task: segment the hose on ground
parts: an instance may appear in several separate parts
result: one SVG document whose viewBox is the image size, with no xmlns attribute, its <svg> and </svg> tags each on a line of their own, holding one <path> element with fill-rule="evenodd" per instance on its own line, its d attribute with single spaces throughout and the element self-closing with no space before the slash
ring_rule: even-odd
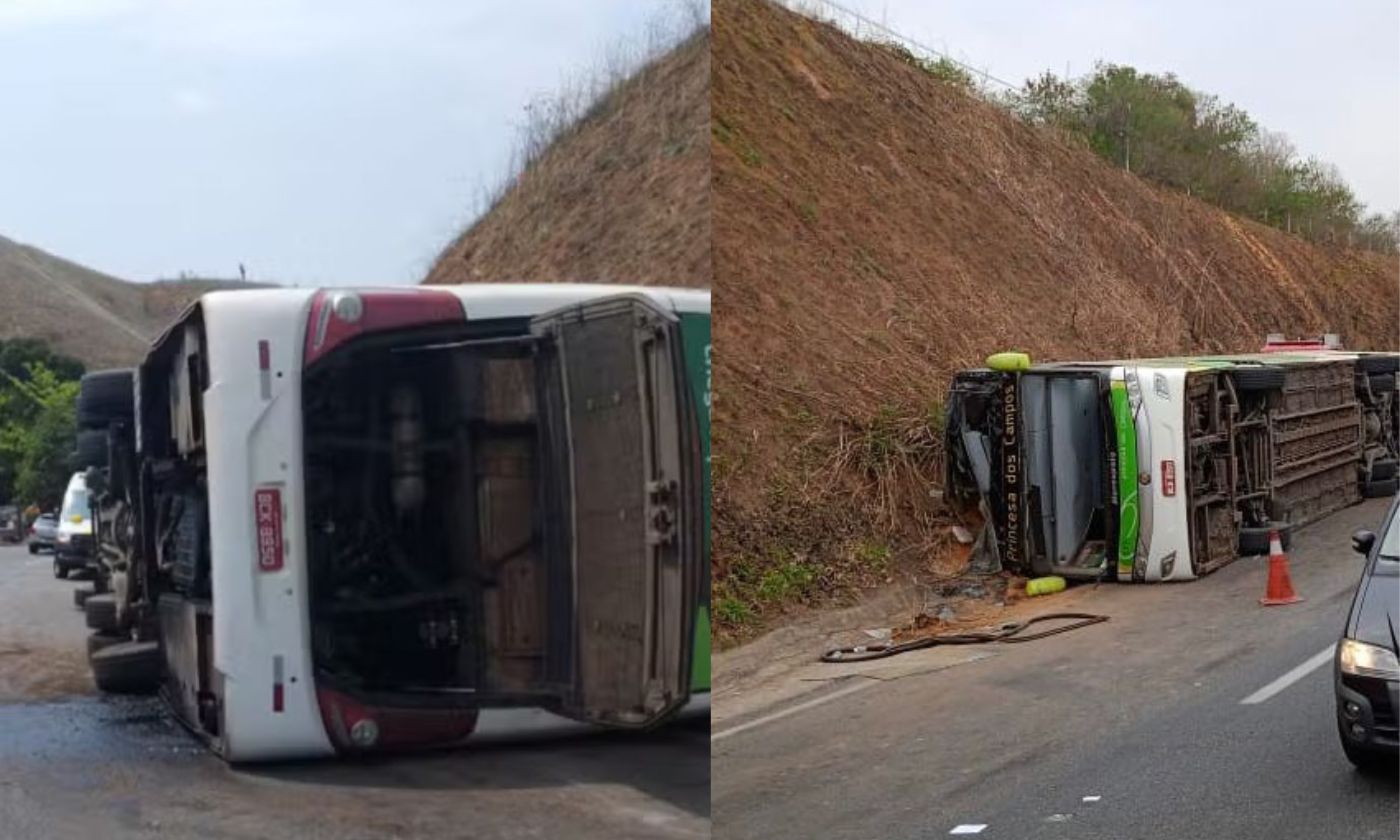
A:
<svg viewBox="0 0 1400 840">
<path fill-rule="evenodd" d="M 1033 641 L 1088 626 L 1109 621 L 1108 615 L 1064 612 L 1040 615 L 1021 622 L 1010 622 L 1001 625 L 994 630 L 929 636 L 898 643 L 882 643 L 833 648 L 820 655 L 820 661 L 828 663 L 860 662 L 890 657 L 912 651 L 943 645 L 966 645 L 998 642 L 1013 643 Z M 1028 627 L 1039 622 L 1068 619 L 1071 623 L 1029 634 L 1022 634 Z"/>
</svg>

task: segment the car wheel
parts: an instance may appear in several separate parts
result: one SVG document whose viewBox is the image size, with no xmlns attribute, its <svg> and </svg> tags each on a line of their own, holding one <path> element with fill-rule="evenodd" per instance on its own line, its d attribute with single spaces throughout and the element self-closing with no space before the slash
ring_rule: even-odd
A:
<svg viewBox="0 0 1400 840">
<path fill-rule="evenodd" d="M 85 587 L 81 587 L 73 590 L 73 601 L 76 608 L 83 609 L 87 600 L 98 593 L 91 588 Z"/>
<path fill-rule="evenodd" d="M 1238 548 L 1241 556 L 1260 555 L 1266 555 L 1270 553 L 1270 536 L 1271 530 L 1278 530 L 1282 547 L 1286 550 L 1290 548 L 1292 525 L 1287 523 L 1279 523 L 1266 527 L 1240 527 L 1238 537 Z"/>
<path fill-rule="evenodd" d="M 1338 721 L 1338 732 L 1343 751 L 1350 763 L 1362 774 L 1369 775 L 1394 774 L 1400 767 L 1400 757 L 1390 753 L 1366 749 L 1350 741 L 1342 730 L 1342 723 Z"/>
<path fill-rule="evenodd" d="M 89 658 L 96 685 L 102 692 L 128 694 L 147 694 L 156 691 L 159 687 L 163 672 L 163 659 L 157 642 L 120 641 L 103 647 L 93 653 Z"/>
<path fill-rule="evenodd" d="M 1398 462 L 1394 459 L 1378 459 L 1371 464 L 1370 478 L 1371 482 L 1387 480 L 1397 477 L 1397 466 L 1400 462 Z"/>
<path fill-rule="evenodd" d="M 1262 365 L 1253 367 L 1239 367 L 1232 370 L 1231 375 L 1238 390 L 1248 392 L 1266 392 L 1276 390 L 1283 387 L 1285 380 L 1285 372 L 1281 367 Z"/>
<path fill-rule="evenodd" d="M 84 604 L 86 625 L 91 629 L 112 633 L 118 631 L 117 614 L 117 605 L 115 596 L 108 594 L 95 594 L 88 597 Z"/>
<path fill-rule="evenodd" d="M 36 545 L 31 543 L 28 547 L 29 555 L 37 555 L 39 552 L 39 547 Z"/>
<path fill-rule="evenodd" d="M 1362 487 L 1362 497 L 1367 498 L 1387 498 L 1395 496 L 1400 487 L 1400 479 L 1392 478 L 1387 480 L 1363 482 Z"/>
<path fill-rule="evenodd" d="M 55 557 L 53 563 L 53 569 L 54 577 L 60 579 L 66 578 L 68 573 L 67 569 L 62 566 L 57 557 Z"/>
</svg>

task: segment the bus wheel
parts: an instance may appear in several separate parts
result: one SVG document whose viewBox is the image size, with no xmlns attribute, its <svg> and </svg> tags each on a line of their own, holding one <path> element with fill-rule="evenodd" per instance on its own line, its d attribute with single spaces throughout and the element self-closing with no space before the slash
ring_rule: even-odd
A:
<svg viewBox="0 0 1400 840">
<path fill-rule="evenodd" d="M 86 601 L 95 594 L 97 594 L 93 588 L 85 587 L 81 587 L 73 590 L 73 599 L 75 607 L 80 609 L 84 609 Z"/>
<path fill-rule="evenodd" d="M 127 637 L 122 635 L 105 633 L 99 631 L 89 635 L 87 639 L 87 650 L 89 657 L 97 652 L 113 645 L 129 641 L 131 640 Z"/>
<path fill-rule="evenodd" d="M 1386 498 L 1395 496 L 1400 489 L 1400 479 L 1392 478 L 1387 480 L 1365 482 L 1362 486 L 1362 498 Z"/>
<path fill-rule="evenodd" d="M 1239 391 L 1253 392 L 1268 392 L 1282 388 L 1286 377 L 1283 368 L 1276 366 L 1261 365 L 1256 367 L 1238 367 L 1230 371 L 1236 387 Z"/>
<path fill-rule="evenodd" d="M 117 614 L 117 606 L 115 596 L 108 594 L 94 594 L 89 596 L 84 604 L 86 625 L 93 630 L 108 632 L 114 632 L 118 629 Z"/>
<path fill-rule="evenodd" d="M 95 682 L 100 691 L 110 693 L 133 694 L 149 694 L 159 689 L 163 668 L 163 661 L 158 642 L 121 641 L 101 648 L 89 657 Z"/>
<path fill-rule="evenodd" d="M 1270 554 L 1270 535 L 1272 530 L 1278 530 L 1282 547 L 1286 550 L 1290 547 L 1292 526 L 1286 523 L 1277 523 L 1267 527 L 1240 527 L 1238 537 L 1238 544 L 1240 556 L 1265 555 Z"/>
</svg>

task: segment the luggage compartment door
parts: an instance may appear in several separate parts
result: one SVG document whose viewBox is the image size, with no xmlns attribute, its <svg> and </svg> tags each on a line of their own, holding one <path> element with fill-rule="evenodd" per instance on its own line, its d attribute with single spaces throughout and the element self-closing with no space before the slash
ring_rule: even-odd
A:
<svg viewBox="0 0 1400 840">
<path fill-rule="evenodd" d="M 699 554 L 690 547 L 700 527 L 685 477 L 683 456 L 691 447 L 678 320 L 643 296 L 628 295 L 594 301 L 541 316 L 532 322 L 532 331 L 541 338 L 538 369 L 546 449 L 556 476 L 553 518 L 560 537 L 551 541 L 572 569 L 573 663 L 562 711 L 578 719 L 610 726 L 637 728 L 659 723 L 688 699 L 695 587 L 690 565 Z"/>
</svg>

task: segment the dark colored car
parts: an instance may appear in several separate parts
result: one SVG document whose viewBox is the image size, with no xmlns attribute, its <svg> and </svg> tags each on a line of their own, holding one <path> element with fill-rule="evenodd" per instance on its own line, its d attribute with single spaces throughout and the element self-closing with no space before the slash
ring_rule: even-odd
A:
<svg viewBox="0 0 1400 840">
<path fill-rule="evenodd" d="M 54 550 L 58 527 L 56 514 L 50 513 L 43 513 L 37 517 L 31 525 L 28 545 L 30 554 L 36 554 L 43 550 Z"/>
<path fill-rule="evenodd" d="M 1391 506 L 1382 525 L 1380 538 L 1370 531 L 1358 531 L 1352 538 L 1354 550 L 1366 555 L 1366 564 L 1354 598 L 1335 660 L 1335 685 L 1338 727 L 1343 750 L 1354 765 L 1364 771 L 1395 771 L 1400 764 L 1400 731 L 1397 727 L 1397 715 L 1400 711 L 1400 646 L 1397 642 L 1397 613 L 1400 609 L 1400 525 L 1397 521 L 1398 498 Z"/>
</svg>

